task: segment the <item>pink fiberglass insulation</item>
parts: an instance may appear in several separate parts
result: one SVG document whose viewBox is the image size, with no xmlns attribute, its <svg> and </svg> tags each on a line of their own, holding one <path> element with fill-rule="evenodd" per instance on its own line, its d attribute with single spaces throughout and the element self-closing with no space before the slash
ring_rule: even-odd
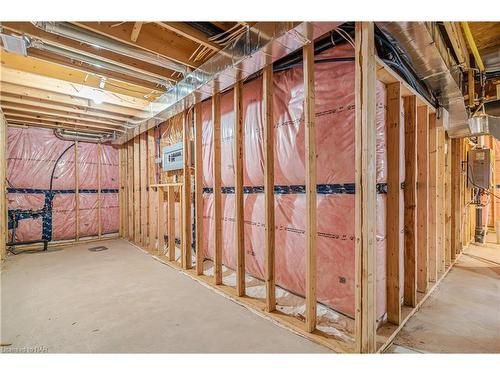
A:
<svg viewBox="0 0 500 375">
<path fill-rule="evenodd" d="M 76 238 L 75 153 L 74 142 L 59 139 L 54 135 L 53 130 L 30 127 L 28 128 L 8 128 L 7 174 L 8 184 L 8 206 L 10 214 L 13 210 L 30 210 L 34 211 L 43 209 L 45 200 L 50 188 L 51 175 L 54 168 L 54 176 L 52 182 L 53 195 L 52 204 L 52 213 L 49 227 L 51 240 L 63 240 Z M 98 144 L 78 142 L 78 161 L 80 198 L 79 203 L 80 226 L 79 231 L 80 237 L 98 235 L 97 218 L 97 195 L 98 183 L 97 170 Z M 101 194 L 102 233 L 110 233 L 118 231 L 119 224 L 118 203 L 118 150 L 110 145 L 102 145 L 101 168 L 101 189 L 105 189 Z M 16 241 L 36 240 L 47 234 L 47 225 L 42 224 L 44 219 L 40 217 L 33 218 L 25 217 L 18 221 L 16 232 Z M 12 229 L 8 233 L 12 241 Z"/>
<path fill-rule="evenodd" d="M 344 61 L 315 63 L 315 95 L 317 163 L 317 185 L 353 185 L 355 180 L 354 103 L 354 61 Z M 317 253 L 317 300 L 349 316 L 354 316 L 354 193 L 318 193 L 317 204 L 318 230 Z M 303 111 L 303 78 L 302 67 L 274 73 L 273 107 L 275 139 L 275 186 L 305 185 L 305 165 Z M 300 296 L 305 294 L 305 193 L 275 194 L 276 230 L 276 284 Z M 244 185 L 250 187 L 262 187 L 264 178 L 263 143 L 262 78 L 258 78 L 244 84 L 243 90 L 244 144 Z M 264 194 L 250 193 L 244 195 L 246 272 L 258 278 L 264 278 Z M 221 171 L 223 188 L 234 186 L 234 168 L 233 139 L 234 127 L 233 94 L 231 90 L 221 95 Z M 385 194 L 377 194 L 377 311 L 380 318 L 385 312 Z M 222 194 L 223 264 L 234 269 L 236 265 L 236 256 L 234 248 L 234 194 Z M 386 100 L 385 85 L 377 82 L 377 183 L 386 184 L 385 104 Z M 202 103 L 202 122 L 204 187 L 213 187 L 213 158 L 211 101 Z M 205 257 L 213 259 L 214 245 L 213 210 L 213 194 L 207 191 L 204 195 L 204 239 L 203 248 Z M 354 51 L 349 45 L 342 45 L 317 55 L 316 60 L 354 56 Z"/>
</svg>

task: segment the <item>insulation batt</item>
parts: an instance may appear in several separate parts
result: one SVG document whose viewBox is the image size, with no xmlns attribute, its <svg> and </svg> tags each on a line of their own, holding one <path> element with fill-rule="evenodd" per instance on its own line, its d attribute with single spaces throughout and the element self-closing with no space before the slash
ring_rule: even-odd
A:
<svg viewBox="0 0 500 375">
<path fill-rule="evenodd" d="M 7 175 L 9 188 L 49 190 L 52 170 L 57 159 L 73 142 L 59 139 L 48 129 L 30 127 L 28 128 L 8 128 Z M 74 193 L 56 193 L 53 200 L 52 223 L 52 240 L 74 239 L 76 235 L 76 197 Z M 98 190 L 97 170 L 97 144 L 78 142 L 79 189 Z M 98 202 L 96 193 L 80 193 L 80 226 L 79 231 L 81 237 L 98 235 Z M 101 189 L 118 189 L 118 149 L 108 145 L 101 145 Z M 74 147 L 66 152 L 55 168 L 53 183 L 53 190 L 75 190 L 75 152 Z M 102 233 L 118 232 L 119 222 L 118 193 L 101 193 L 101 211 Z M 8 193 L 8 209 L 41 209 L 44 205 L 44 194 Z M 40 239 L 42 235 L 42 218 L 28 219 L 19 220 L 19 225 L 16 231 L 16 241 L 22 241 Z"/>
<path fill-rule="evenodd" d="M 353 184 L 355 180 L 355 126 L 354 61 L 315 63 L 315 105 L 317 160 L 317 184 Z M 354 194 L 317 194 L 318 235 L 317 244 L 317 295 L 318 301 L 349 316 L 354 316 L 355 261 L 354 252 Z M 305 185 L 305 162 L 303 108 L 304 91 L 302 67 L 273 74 L 273 103 L 275 151 L 274 164 L 276 185 Z M 276 284 L 302 297 L 305 292 L 305 194 L 275 194 L 276 243 Z M 258 78 L 243 85 L 244 147 L 244 186 L 260 186 L 264 185 L 262 79 Z M 246 272 L 255 277 L 264 279 L 265 228 L 264 223 L 264 194 L 253 193 L 244 195 L 245 243 Z M 222 187 L 234 186 L 234 126 L 233 91 L 221 95 L 221 165 Z M 377 194 L 377 313 L 380 318 L 386 311 L 385 252 L 385 194 Z M 385 137 L 386 91 L 382 82 L 377 82 L 377 183 L 387 183 L 386 167 L 387 161 Z M 234 194 L 222 194 L 223 265 L 236 269 L 236 257 L 234 243 Z M 213 158 L 211 100 L 202 103 L 202 150 L 204 187 L 213 187 Z M 204 228 L 203 249 L 205 258 L 214 259 L 213 193 L 204 193 Z M 343 45 L 321 53 L 315 59 L 355 56 L 352 47 Z"/>
</svg>

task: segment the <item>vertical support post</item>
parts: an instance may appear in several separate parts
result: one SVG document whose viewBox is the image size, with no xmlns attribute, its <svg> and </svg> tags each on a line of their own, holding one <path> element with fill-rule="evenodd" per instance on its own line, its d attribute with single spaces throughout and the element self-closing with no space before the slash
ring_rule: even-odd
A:
<svg viewBox="0 0 500 375">
<path fill-rule="evenodd" d="M 444 134 L 445 142 L 445 267 L 450 267 L 452 262 L 455 258 L 455 254 L 452 252 L 451 243 L 451 199 L 452 201 L 451 192 L 451 144 L 450 140 L 446 134 Z"/>
<path fill-rule="evenodd" d="M 437 245 L 438 243 L 437 252 L 437 265 L 438 275 L 443 274 L 445 270 L 445 212 L 445 167 L 444 134 L 444 130 L 441 123 L 441 126 L 437 127 L 437 143 L 438 141 L 437 150 L 438 165 L 437 188 L 437 203 L 438 221 L 437 230 L 438 236 Z"/>
<path fill-rule="evenodd" d="M 97 183 L 98 183 L 97 187 L 98 191 L 97 193 L 98 197 L 97 196 L 98 206 L 98 237 L 100 240 L 102 235 L 101 204 L 101 197 L 102 199 L 101 190 L 101 173 L 102 165 L 101 167 L 102 161 L 101 163 L 102 153 L 102 146 L 99 142 L 97 150 Z"/>
<path fill-rule="evenodd" d="M 356 282 L 355 307 L 355 329 L 356 351 L 364 353 L 372 353 L 376 351 L 376 303 L 375 298 L 376 246 L 376 113 L 376 68 L 374 38 L 374 22 L 356 22 L 355 27 L 355 109 L 356 113 L 355 128 L 355 182 L 356 186 L 355 203 L 355 278 Z"/>
<path fill-rule="evenodd" d="M 428 241 L 427 243 L 429 214 L 428 205 L 428 148 L 428 106 L 419 106 L 417 110 L 417 203 L 417 235 L 418 239 L 417 248 L 417 292 L 427 293 L 428 285 Z"/>
<path fill-rule="evenodd" d="M 135 210 L 134 205 L 134 141 L 132 140 L 127 143 L 127 190 L 128 210 L 127 214 L 128 218 L 128 241 L 134 241 L 135 218 L 134 214 Z"/>
<path fill-rule="evenodd" d="M 304 97 L 305 158 L 305 170 L 306 174 L 305 178 L 306 192 L 306 311 L 305 309 L 306 329 L 309 332 L 313 332 L 316 328 L 316 312 L 317 308 L 316 301 L 316 250 L 317 228 L 317 204 L 316 187 L 317 183 L 316 172 L 316 144 L 315 111 L 314 50 L 312 23 L 307 23 L 307 36 L 310 42 L 303 47 Z"/>
<path fill-rule="evenodd" d="M 461 154 L 460 150 L 461 146 L 461 139 L 452 139 L 451 142 L 451 253 L 454 259 L 456 255 L 460 253 L 461 249 L 461 243 L 460 238 L 461 230 L 461 212 L 460 207 L 461 191 L 460 186 Z M 493 208 L 496 200 L 493 196 L 491 200 Z M 493 221 L 493 226 L 495 225 Z"/>
<path fill-rule="evenodd" d="M 405 126 L 405 179 L 404 200 L 405 204 L 404 225 L 404 268 L 405 272 L 404 277 L 404 303 L 409 306 L 416 307 L 417 299 L 417 290 L 416 271 L 417 265 L 416 261 L 417 243 L 417 220 L 416 216 L 417 196 L 417 142 L 416 125 L 417 117 L 416 96 L 409 96 L 404 98 Z"/>
<path fill-rule="evenodd" d="M 140 211 L 141 213 L 140 201 L 140 173 L 139 175 L 140 168 L 139 135 L 137 134 L 133 139 L 133 146 L 134 150 L 133 161 L 133 168 L 134 190 L 134 241 L 137 245 L 140 242 L 141 236 L 140 222 L 141 218 Z"/>
<path fill-rule="evenodd" d="M 147 168 L 148 161 L 147 158 L 147 132 L 140 133 L 140 212 L 141 220 L 140 218 L 141 233 L 140 242 L 143 246 L 147 248 L 148 242 L 148 233 L 147 229 L 148 219 L 148 191 Z"/>
<path fill-rule="evenodd" d="M 212 98 L 213 143 L 214 150 L 213 159 L 213 183 L 214 205 L 214 242 L 215 248 L 214 265 L 215 269 L 214 276 L 216 285 L 222 284 L 222 225 L 221 178 L 221 142 L 220 133 L 221 123 L 220 100 L 220 95 L 217 89 Z"/>
<path fill-rule="evenodd" d="M 158 194 L 151 187 L 151 185 L 155 184 L 156 169 L 155 165 L 156 151 L 155 143 L 154 128 L 152 128 L 147 131 L 147 143 L 148 153 L 147 157 L 148 165 L 148 198 L 149 202 L 148 206 L 149 210 L 149 224 L 148 228 L 149 233 L 148 238 L 148 248 L 152 251 L 157 248 L 156 244 L 157 226 L 158 212 L 157 214 L 158 205 L 156 201 Z"/>
<path fill-rule="evenodd" d="M 168 230 L 167 228 L 168 238 L 168 255 L 169 261 L 175 261 L 175 186 L 167 186 L 167 217 L 168 223 L 167 221 Z"/>
<path fill-rule="evenodd" d="M 181 190 L 182 192 L 182 222 L 181 224 L 183 241 L 182 246 L 183 261 L 182 261 L 184 269 L 192 269 L 192 236 L 191 213 L 191 205 L 192 201 L 191 188 L 191 136 L 190 131 L 192 123 L 192 113 L 190 112 L 183 115 L 183 150 L 184 154 L 183 163 L 183 185 Z"/>
<path fill-rule="evenodd" d="M 195 210 L 195 224 L 196 230 L 195 234 L 196 242 L 196 271 L 197 275 L 203 275 L 203 217 L 204 213 L 203 202 L 203 172 L 202 149 L 202 127 L 201 108 L 201 104 L 197 103 L 195 106 L 195 151 Z"/>
<path fill-rule="evenodd" d="M 118 178 L 119 184 L 119 194 L 118 192 L 119 198 L 119 234 L 120 238 L 124 238 L 124 228 L 125 224 L 124 215 L 125 208 L 124 191 L 124 186 L 123 182 L 124 176 L 124 170 L 123 172 L 124 165 L 123 161 L 124 153 L 124 148 L 120 147 L 118 150 L 118 154 L 119 160 L 118 164 L 119 180 Z M 75 144 L 75 151 L 76 149 L 76 142 Z M 75 153 L 76 156 L 76 150 Z M 75 165 L 76 167 L 76 162 Z"/>
<path fill-rule="evenodd" d="M 0 110 L 0 260 L 5 260 L 7 253 L 6 244 L 8 240 L 8 220 L 7 215 L 8 209 L 7 204 L 6 181 L 6 177 L 7 165 L 6 161 L 7 157 L 7 123 L 1 109 Z"/>
<path fill-rule="evenodd" d="M 401 96 L 401 82 L 398 82 L 387 85 L 387 153 L 389 156 L 387 160 L 387 196 L 386 205 L 387 209 L 386 222 L 386 242 L 387 246 L 386 259 L 387 285 L 387 318 L 389 322 L 397 325 L 401 324 L 400 272 L 400 235 L 402 224 L 402 218 L 400 215 L 401 193 L 400 172 L 400 152 L 402 140 L 401 129 L 401 113 L 402 109 Z"/>
<path fill-rule="evenodd" d="M 239 79 L 234 86 L 234 160 L 235 182 L 235 245 L 237 256 L 237 270 L 236 290 L 238 296 L 245 296 L 245 256 L 244 233 L 244 207 L 243 184 L 243 139 L 244 135 L 243 126 L 242 87 L 242 83 Z"/>
<path fill-rule="evenodd" d="M 274 197 L 274 135 L 273 112 L 273 68 L 272 64 L 268 64 L 263 69 L 263 82 L 264 142 L 264 182 L 265 204 L 265 270 L 266 292 L 266 307 L 267 311 L 274 311 L 276 307 L 275 284 L 275 220 Z"/>
<path fill-rule="evenodd" d="M 74 156 L 75 160 L 75 216 L 76 214 L 75 221 L 75 240 L 79 242 L 80 232 L 80 200 L 79 185 L 80 187 L 79 178 L 80 173 L 79 168 L 79 156 L 78 152 L 79 142 L 75 140 L 75 147 L 74 145 L 75 152 Z"/>
<path fill-rule="evenodd" d="M 438 219 L 437 203 L 438 198 L 437 193 L 438 166 L 437 143 L 436 113 L 431 113 L 429 116 L 429 194 L 429 215 L 428 248 L 429 253 L 428 260 L 428 279 L 432 282 L 436 282 L 438 277 L 437 274 L 437 259 L 438 235 L 437 231 Z"/>
<path fill-rule="evenodd" d="M 162 187 L 157 187 L 157 205 L 157 233 L 158 241 L 157 252 L 159 256 L 163 256 L 164 254 L 165 237 L 164 236 L 165 223 L 164 202 L 164 191 Z"/>
</svg>

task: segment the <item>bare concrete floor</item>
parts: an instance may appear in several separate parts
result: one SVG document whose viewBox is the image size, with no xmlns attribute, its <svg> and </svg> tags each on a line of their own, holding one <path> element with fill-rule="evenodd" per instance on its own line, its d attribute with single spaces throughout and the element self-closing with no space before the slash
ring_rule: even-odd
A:
<svg viewBox="0 0 500 375">
<path fill-rule="evenodd" d="M 329 350 L 280 327 L 206 288 L 188 277 L 161 263 L 122 240 L 110 240 L 95 244 L 83 244 L 45 253 L 25 254 L 8 257 L 1 272 L 1 327 L 0 335 L 3 351 L 31 348 L 49 352 L 79 352 L 86 353 L 139 352 L 162 353 L 264 352 L 268 353 L 293 352 L 297 353 L 324 352 Z M 100 252 L 90 252 L 87 248 L 103 244 L 110 249 Z"/>
<path fill-rule="evenodd" d="M 500 353 L 500 245 L 488 243 L 485 247 L 472 245 L 464 251 L 461 257 L 438 287 L 423 305 L 421 309 L 410 319 L 395 339 L 394 343 L 386 352 L 406 353 L 417 352 L 448 353 Z"/>
</svg>

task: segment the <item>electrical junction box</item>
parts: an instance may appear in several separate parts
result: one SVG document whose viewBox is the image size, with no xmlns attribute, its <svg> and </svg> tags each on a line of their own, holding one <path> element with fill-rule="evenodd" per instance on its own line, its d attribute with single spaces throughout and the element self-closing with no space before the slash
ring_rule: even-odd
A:
<svg viewBox="0 0 500 375">
<path fill-rule="evenodd" d="M 491 189 L 491 171 L 492 167 L 491 160 L 491 149 L 475 149 L 468 152 L 467 165 L 467 174 L 468 188 L 472 188 Z"/>
<path fill-rule="evenodd" d="M 183 169 L 184 155 L 183 143 L 181 142 L 168 146 L 163 147 L 162 152 L 162 167 L 163 171 L 174 171 Z M 191 155 L 193 155 L 194 149 L 194 143 L 191 141 L 190 143 Z M 191 165 L 193 165 L 193 158 L 191 158 Z"/>
</svg>

